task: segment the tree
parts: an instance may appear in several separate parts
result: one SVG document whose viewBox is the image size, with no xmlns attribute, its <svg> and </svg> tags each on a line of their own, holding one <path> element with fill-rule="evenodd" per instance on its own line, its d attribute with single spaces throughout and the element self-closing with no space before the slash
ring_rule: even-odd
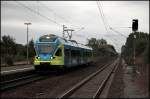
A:
<svg viewBox="0 0 150 99">
<path fill-rule="evenodd" d="M 1 56 L 3 56 L 5 51 L 4 48 L 4 44 L 2 40 L 0 40 L 1 50 Z"/>
<path fill-rule="evenodd" d="M 33 38 L 30 42 L 29 40 L 29 57 L 34 57 L 35 56 L 35 52 Z"/>
<path fill-rule="evenodd" d="M 102 45 L 106 45 L 107 43 L 108 42 L 104 39 L 99 39 L 98 38 L 97 43 L 99 46 Z"/>
<path fill-rule="evenodd" d="M 144 49 L 143 57 L 144 61 L 146 64 L 149 63 L 149 44 L 147 44 L 147 46 L 145 50 Z"/>
<path fill-rule="evenodd" d="M 131 33 L 128 37 L 126 41 L 124 51 L 122 52 L 122 56 L 123 55 L 125 59 L 128 64 L 132 64 L 133 62 L 133 46 L 134 48 L 133 44 L 135 44 L 135 49 L 136 47 L 135 52 L 137 57 L 138 56 L 144 53 L 145 49 L 146 51 L 146 47 L 148 50 L 147 46 L 149 45 L 149 34 L 147 33 L 141 32 L 137 32 L 135 33 Z M 133 36 L 136 35 L 136 37 L 134 40 Z M 146 56 L 148 55 L 144 54 L 145 56 L 143 57 L 148 57 Z M 146 52 L 145 53 L 149 53 L 147 52 Z"/>
<path fill-rule="evenodd" d="M 114 47 L 112 45 L 108 45 L 106 40 L 105 39 L 101 39 L 91 38 L 92 39 L 88 39 L 88 41 L 87 45 L 93 48 L 93 52 L 95 53 L 92 53 L 96 56 L 100 55 L 104 56 L 105 55 L 116 55 L 116 51 Z"/>
<path fill-rule="evenodd" d="M 27 47 L 26 45 L 18 44 L 16 43 L 14 38 L 8 35 L 4 35 L 0 41 L 1 47 L 1 55 L 2 61 L 3 63 L 7 63 L 8 65 L 12 65 L 15 60 L 15 62 L 18 61 L 22 61 L 26 60 L 27 50 L 26 51 Z M 30 42 L 29 40 L 29 59 L 33 58 L 34 54 L 35 56 L 34 43 L 32 39 Z"/>
<path fill-rule="evenodd" d="M 90 38 L 92 39 L 88 39 L 88 44 L 86 44 L 94 49 L 96 48 L 96 44 L 97 42 L 96 38 Z"/>
<path fill-rule="evenodd" d="M 1 48 L 5 51 L 3 52 L 8 55 L 8 54 L 11 55 L 15 55 L 17 51 L 16 50 L 16 46 L 15 39 L 11 37 L 8 35 L 9 36 L 4 35 L 2 38 L 2 47 L 4 48 Z"/>
<path fill-rule="evenodd" d="M 2 37 L 1 46 L 1 50 L 3 53 L 3 58 L 5 62 L 9 65 L 13 65 L 13 58 L 14 56 L 17 52 L 16 46 L 15 39 L 11 37 L 8 35 L 7 36 L 5 35 L 3 36 Z"/>
</svg>

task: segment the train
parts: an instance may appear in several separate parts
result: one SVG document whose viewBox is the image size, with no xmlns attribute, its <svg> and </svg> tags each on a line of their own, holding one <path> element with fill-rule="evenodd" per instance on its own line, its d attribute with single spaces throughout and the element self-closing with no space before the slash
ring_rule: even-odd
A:
<svg viewBox="0 0 150 99">
<path fill-rule="evenodd" d="M 43 35 L 38 38 L 34 43 L 34 47 L 36 54 L 34 58 L 34 66 L 35 70 L 39 71 L 40 70 L 56 70 L 63 71 L 64 69 L 73 67 L 80 66 L 84 64 L 88 64 L 93 61 L 93 50 L 92 48 L 76 42 L 75 40 L 68 40 L 66 39 L 53 34 L 46 34 L 48 35 Z"/>
</svg>

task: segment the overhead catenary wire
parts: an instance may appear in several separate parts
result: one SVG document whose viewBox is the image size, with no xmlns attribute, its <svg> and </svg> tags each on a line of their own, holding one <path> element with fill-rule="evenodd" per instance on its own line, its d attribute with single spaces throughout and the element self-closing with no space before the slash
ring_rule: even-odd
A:
<svg viewBox="0 0 150 99">
<path fill-rule="evenodd" d="M 104 21 L 107 26 L 105 26 L 109 28 L 107 29 L 110 29 L 114 31 L 116 33 L 126 38 L 126 36 L 116 30 L 115 30 L 111 27 L 110 26 L 108 23 L 108 22 L 104 14 L 103 9 L 100 2 L 99 1 L 99 5 L 102 11 L 101 10 L 103 17 Z"/>
<path fill-rule="evenodd" d="M 68 22 L 68 20 L 67 20 L 63 17 L 61 16 L 56 13 L 51 9 L 43 3 L 41 2 L 37 2 L 39 3 L 43 6 L 49 11 L 51 12 L 56 16 L 63 20 Z"/>
<path fill-rule="evenodd" d="M 98 3 L 97 1 L 97 5 L 102 19 L 105 26 L 105 30 L 106 30 L 108 34 L 109 32 L 107 26 L 107 25 L 103 11 L 101 11 L 102 6 L 101 8 Z M 119 45 L 114 41 L 117 41 L 117 39 L 113 38 L 113 39 L 108 35 L 107 34 L 107 39 L 108 37 L 110 41 L 111 40 L 119 49 Z"/>
<path fill-rule="evenodd" d="M 51 18 L 44 16 L 46 15 L 43 15 L 40 13 L 34 10 L 27 6 L 23 4 L 18 1 L 15 1 L 15 2 L 25 8 L 38 15 L 56 24 L 60 26 L 64 26 L 63 25 L 59 23 L 54 20 L 50 19 Z"/>
<path fill-rule="evenodd" d="M 103 11 L 102 3 L 98 2 L 98 4 L 102 13 L 101 13 L 104 21 L 107 28 L 110 29 L 107 27 L 110 27 L 107 20 Z"/>
<path fill-rule="evenodd" d="M 31 11 L 32 12 L 60 26 L 63 27 L 63 25 L 61 23 L 59 23 L 57 21 L 50 19 L 49 17 L 43 15 L 39 12 L 39 9 L 37 9 L 37 11 L 36 11 L 30 8 L 31 8 L 19 2 L 16 1 L 16 3 L 17 3 L 23 7 Z M 69 25 L 73 27 L 76 27 L 76 29 L 82 29 L 83 27 L 79 28 L 80 27 L 74 26 L 74 25 Z M 59 18 L 64 19 L 66 21 L 63 17 L 57 15 Z M 50 11 L 53 11 L 50 9 L 45 5 L 46 8 L 49 9 Z M 41 4 L 44 6 L 44 4 L 43 3 L 40 3 Z M 56 13 L 55 12 L 53 12 L 56 15 Z M 68 28 L 70 28 L 67 26 Z M 39 2 L 38 2 L 39 3 Z"/>
<path fill-rule="evenodd" d="M 104 16 L 102 13 L 102 11 L 99 5 L 99 2 L 97 1 L 98 10 L 99 10 L 101 16 L 100 16 L 102 20 L 105 27 L 106 32 L 109 33 L 107 26 L 105 21 Z M 115 41 L 111 39 L 113 38 L 110 38 L 112 42 L 118 46 L 119 45 L 115 42 L 113 42 Z M 107 35 L 107 37 L 108 37 L 108 36 Z"/>
<path fill-rule="evenodd" d="M 103 22 L 105 26 L 105 28 L 107 32 L 108 33 L 109 33 L 108 29 L 110 29 L 110 27 L 107 20 L 103 11 L 103 9 L 100 3 L 100 2 L 97 1 L 97 6 L 99 7 L 99 11 L 101 14 Z M 116 43 L 116 41 L 118 41 L 118 37 L 117 39 L 110 37 L 108 34 L 107 37 L 109 36 L 109 38 L 119 49 L 119 45 L 117 43 L 120 43 L 120 39 L 119 42 Z M 121 34 L 118 33 L 120 32 L 116 33 L 122 36 Z M 124 37 L 125 37 L 125 36 L 124 35 Z"/>
<path fill-rule="evenodd" d="M 110 29 L 122 36 L 126 38 L 128 37 L 124 35 L 118 31 L 111 27 L 110 28 Z"/>
<path fill-rule="evenodd" d="M 99 5 L 99 2 L 97 1 L 98 10 L 99 10 L 101 16 L 100 16 L 104 24 L 106 32 L 108 33 L 108 30 L 106 24 L 104 20 L 104 17 L 103 17 L 101 9 Z"/>
<path fill-rule="evenodd" d="M 103 11 L 103 9 L 100 2 L 99 3 L 100 7 L 102 10 L 102 14 L 104 18 L 105 24 L 107 25 L 108 29 L 110 29 L 121 36 L 126 37 L 124 38 L 128 37 L 124 35 L 118 31 L 113 28 L 109 25 L 107 20 Z M 125 28 L 129 28 L 131 27 L 127 27 Z M 126 27 L 121 27 L 124 28 Z"/>
<path fill-rule="evenodd" d="M 67 23 L 71 24 L 68 26 L 70 26 L 74 28 L 77 27 L 75 28 L 79 28 L 79 26 L 76 26 L 72 24 L 71 23 L 70 20 L 67 19 L 59 15 L 52 9 L 48 7 L 48 6 L 41 2 L 37 2 L 39 3 L 47 9 L 48 11 L 53 13 L 54 15 Z"/>
<path fill-rule="evenodd" d="M 70 24 L 70 25 L 69 26 L 71 27 L 66 26 L 68 27 L 66 28 L 75 28 L 76 27 L 76 29 L 82 29 L 84 27 L 79 28 L 79 26 L 77 26 L 73 25 L 69 23 L 70 22 L 63 17 L 59 15 L 53 10 L 51 9 L 43 3 L 41 2 L 37 2 L 46 8 L 49 12 L 51 12 L 57 17 Z"/>
</svg>

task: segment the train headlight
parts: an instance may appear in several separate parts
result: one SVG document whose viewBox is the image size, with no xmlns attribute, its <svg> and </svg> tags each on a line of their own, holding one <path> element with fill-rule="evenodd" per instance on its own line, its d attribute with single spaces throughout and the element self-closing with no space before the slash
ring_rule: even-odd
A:
<svg viewBox="0 0 150 99">
<path fill-rule="evenodd" d="M 41 57 L 36 56 L 36 59 L 39 59 Z"/>
</svg>

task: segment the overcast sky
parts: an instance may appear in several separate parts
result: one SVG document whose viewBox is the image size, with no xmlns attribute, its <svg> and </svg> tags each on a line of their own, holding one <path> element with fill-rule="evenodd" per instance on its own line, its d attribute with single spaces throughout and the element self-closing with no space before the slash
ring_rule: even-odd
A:
<svg viewBox="0 0 150 99">
<path fill-rule="evenodd" d="M 26 26 L 23 24 L 26 22 L 30 22 L 33 24 L 29 26 L 29 39 L 34 38 L 35 41 L 39 36 L 46 34 L 54 34 L 60 36 L 62 36 L 62 26 L 63 24 L 74 29 L 73 35 L 72 39 L 73 39 L 80 43 L 86 44 L 88 39 L 92 37 L 99 39 L 103 38 L 107 40 L 108 43 L 114 45 L 116 50 L 119 52 L 122 45 L 124 45 L 127 38 L 121 35 L 122 34 L 126 36 L 127 36 L 132 32 L 131 28 L 124 28 L 127 27 L 131 27 L 132 25 L 132 19 L 136 19 L 135 18 L 139 20 L 139 31 L 145 32 L 149 33 L 149 1 L 100 1 L 100 4 L 106 20 L 109 26 L 122 33 L 120 35 L 112 30 L 108 29 L 108 33 L 106 30 L 99 11 L 98 6 L 96 1 L 1 1 L 1 35 L 10 35 L 14 37 L 17 43 L 26 44 Z M 40 15 L 47 16 L 45 17 L 41 17 Z M 84 29 L 79 30 L 81 29 L 80 28 L 84 27 Z M 54 21 L 56 22 L 52 22 L 52 20 Z"/>
</svg>

